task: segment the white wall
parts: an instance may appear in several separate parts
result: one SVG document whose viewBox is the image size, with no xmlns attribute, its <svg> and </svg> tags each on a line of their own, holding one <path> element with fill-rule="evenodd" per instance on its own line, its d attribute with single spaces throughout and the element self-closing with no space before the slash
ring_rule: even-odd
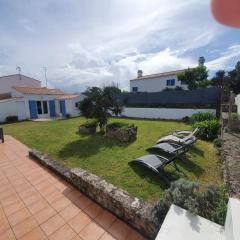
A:
<svg viewBox="0 0 240 240">
<path fill-rule="evenodd" d="M 235 98 L 235 103 L 237 106 L 237 111 L 239 115 L 240 113 L 240 94 L 238 94 Z"/>
<path fill-rule="evenodd" d="M 72 116 L 75 117 L 73 116 L 78 116 L 80 115 L 80 111 L 79 110 L 76 106 L 76 103 L 78 103 L 84 99 L 85 97 L 85 96 L 81 94 L 81 95 L 78 96 L 72 99 L 70 99 L 66 100 L 66 112 Z"/>
<path fill-rule="evenodd" d="M 11 116 L 18 116 L 19 121 L 20 120 L 24 120 L 26 119 L 25 104 L 23 100 L 9 99 L 11 100 L 4 100 L 0 101 L 0 122 L 5 122 L 6 118 L 6 117 Z"/>
<path fill-rule="evenodd" d="M 173 75 L 158 77 L 159 78 L 154 78 L 131 80 L 130 83 L 130 92 L 132 92 L 132 88 L 134 87 L 138 87 L 138 92 L 158 92 L 163 90 L 168 87 L 169 88 L 176 88 L 177 86 L 181 87 L 180 86 L 184 89 L 188 88 L 187 87 L 186 85 L 181 85 L 181 81 L 178 81 L 177 76 L 173 74 Z M 167 80 L 169 80 L 170 79 L 175 79 L 175 86 L 167 86 Z"/>
<path fill-rule="evenodd" d="M 170 119 L 181 119 L 184 117 L 189 116 L 189 117 L 193 114 L 199 112 L 210 112 L 214 114 L 216 114 L 216 110 L 214 109 L 185 109 L 165 108 L 131 108 L 125 107 L 122 113 L 122 116 L 132 117 L 141 118 Z"/>
<path fill-rule="evenodd" d="M 17 75 L 12 75 L 0 77 L 0 93 L 5 93 L 12 92 L 12 88 L 13 86 L 17 87 L 21 87 L 25 86 L 30 87 L 41 87 L 41 82 L 29 77 L 22 75 L 20 80 L 19 74 L 15 74 Z"/>
</svg>

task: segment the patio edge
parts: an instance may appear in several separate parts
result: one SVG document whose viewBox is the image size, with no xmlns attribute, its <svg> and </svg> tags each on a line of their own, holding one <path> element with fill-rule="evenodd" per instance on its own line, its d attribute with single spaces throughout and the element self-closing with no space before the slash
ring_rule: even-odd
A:
<svg viewBox="0 0 240 240">
<path fill-rule="evenodd" d="M 147 237 L 152 239 L 156 236 L 158 232 L 160 227 L 160 223 L 156 213 L 154 209 L 154 205 L 144 202 L 139 199 L 135 197 L 130 196 L 129 193 L 109 183 L 96 175 L 92 174 L 85 170 L 78 168 L 69 169 L 47 155 L 42 153 L 39 151 L 33 149 L 28 152 L 31 159 L 37 160 L 41 164 L 51 170 L 74 186 L 80 191 L 97 203 L 127 223 L 134 228 Z"/>
</svg>

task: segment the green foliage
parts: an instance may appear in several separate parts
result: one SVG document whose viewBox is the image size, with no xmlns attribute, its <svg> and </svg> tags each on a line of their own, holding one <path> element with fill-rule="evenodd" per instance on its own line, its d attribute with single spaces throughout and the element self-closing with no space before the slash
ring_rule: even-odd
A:
<svg viewBox="0 0 240 240">
<path fill-rule="evenodd" d="M 89 119 L 84 123 L 80 125 L 87 127 L 88 128 L 94 127 L 97 127 L 98 123 L 99 122 L 95 119 Z"/>
<path fill-rule="evenodd" d="M 215 139 L 214 139 L 213 143 L 216 148 L 219 149 L 222 147 L 223 140 L 219 137 Z"/>
<path fill-rule="evenodd" d="M 212 86 L 216 86 L 222 88 L 222 89 L 226 89 L 228 84 L 229 78 L 224 70 L 220 70 L 216 72 L 214 77 L 211 79 L 210 83 Z"/>
<path fill-rule="evenodd" d="M 198 122 L 197 122 L 193 124 L 193 128 L 198 128 L 197 136 L 201 138 L 201 139 L 208 140 L 213 140 L 218 137 L 218 135 L 220 132 L 221 125 L 219 121 L 217 120 L 204 120 L 206 121 Z"/>
<path fill-rule="evenodd" d="M 159 201 L 155 206 L 155 210 L 158 212 L 159 219 L 163 221 L 167 212 L 172 204 L 174 204 L 188 210 L 194 214 L 197 214 L 208 219 L 216 222 L 222 224 L 226 216 L 227 200 L 228 198 L 226 189 L 223 187 L 210 186 L 206 187 L 202 192 L 197 183 L 182 179 L 181 180 L 176 181 L 171 184 L 170 188 L 164 191 Z"/>
<path fill-rule="evenodd" d="M 194 123 L 203 121 L 208 120 L 212 120 L 216 119 L 216 117 L 213 113 L 205 112 L 200 112 L 193 114 L 190 118 L 190 120 L 191 124 L 195 124 Z"/>
<path fill-rule="evenodd" d="M 193 68 L 189 68 L 183 72 L 182 72 L 177 75 L 179 80 L 183 82 L 181 83 L 187 84 L 189 89 L 191 90 L 199 88 L 203 88 L 208 86 L 209 82 L 207 79 L 208 77 L 208 71 L 206 67 L 201 65 L 202 66 L 200 66 Z"/>
<path fill-rule="evenodd" d="M 5 121 L 8 123 L 11 123 L 19 121 L 18 120 L 18 116 L 10 116 L 6 117 Z"/>
<path fill-rule="evenodd" d="M 232 120 L 240 120 L 240 115 L 237 113 L 232 113 L 231 118 L 232 116 Z"/>
<path fill-rule="evenodd" d="M 122 107 L 118 101 L 116 100 L 115 95 L 121 92 L 119 89 L 113 86 L 108 86 L 110 87 L 104 87 L 103 89 L 96 87 L 88 88 L 85 94 L 88 97 L 79 103 L 79 108 L 84 117 L 97 119 L 98 122 L 100 127 L 101 131 L 104 132 L 108 119 L 109 118 L 111 114 L 118 116 L 122 111 Z"/>
<path fill-rule="evenodd" d="M 135 127 L 133 126 L 135 125 L 121 122 L 114 122 L 109 124 L 108 123 L 107 127 L 113 129 L 119 128 L 124 129 L 130 128 L 131 127 Z"/>
</svg>

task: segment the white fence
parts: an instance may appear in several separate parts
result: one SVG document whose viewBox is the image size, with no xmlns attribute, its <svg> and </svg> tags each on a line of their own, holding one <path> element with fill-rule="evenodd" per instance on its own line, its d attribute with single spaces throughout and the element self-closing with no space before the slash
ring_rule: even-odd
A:
<svg viewBox="0 0 240 240">
<path fill-rule="evenodd" d="M 133 108 L 125 107 L 123 113 L 122 111 L 122 116 L 138 118 L 167 119 L 173 119 L 178 120 L 184 118 L 182 117 L 190 116 L 195 113 L 202 112 L 209 112 L 215 114 L 216 114 L 216 110 L 214 109 L 188 109 L 168 108 Z"/>
</svg>

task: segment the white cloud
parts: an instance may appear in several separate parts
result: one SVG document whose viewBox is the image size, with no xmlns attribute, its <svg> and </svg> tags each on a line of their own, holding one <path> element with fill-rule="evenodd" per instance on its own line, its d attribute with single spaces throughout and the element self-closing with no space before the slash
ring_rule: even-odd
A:
<svg viewBox="0 0 240 240">
<path fill-rule="evenodd" d="M 43 80 L 42 66 L 48 66 L 48 78 L 52 86 L 60 87 L 70 91 L 83 90 L 88 86 L 109 84 L 113 81 L 118 83 L 123 88 L 127 88 L 129 84 L 129 79 L 135 77 L 137 69 L 141 68 L 145 74 L 182 68 L 195 65 L 198 60 L 190 54 L 212 43 L 217 39 L 219 34 L 225 31 L 212 20 L 209 10 L 209 0 L 190 0 L 186 1 L 172 0 L 111 0 L 92 1 L 84 0 L 78 1 L 70 0 L 56 1 L 58 0 L 44 1 L 37 0 L 31 2 L 24 0 L 19 3 L 7 3 L 4 9 L 7 15 L 0 11 L 0 20 L 3 24 L 0 28 L 1 39 L 0 46 L 0 73 L 4 74 L 13 73 L 17 65 L 21 66 L 24 73 Z M 209 63 L 212 67 L 226 63 L 223 55 L 220 59 Z M 234 56 L 228 54 L 229 58 Z"/>
</svg>

